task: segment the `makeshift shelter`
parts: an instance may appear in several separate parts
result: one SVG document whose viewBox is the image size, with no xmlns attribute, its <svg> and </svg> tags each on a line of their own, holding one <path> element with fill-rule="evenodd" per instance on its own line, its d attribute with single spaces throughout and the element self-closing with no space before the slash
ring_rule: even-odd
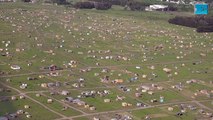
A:
<svg viewBox="0 0 213 120">
<path fill-rule="evenodd" d="M 146 11 L 165 11 L 168 7 L 168 5 L 150 5 L 150 6 L 145 8 Z"/>
<path fill-rule="evenodd" d="M 11 65 L 11 69 L 16 70 L 20 70 L 22 68 L 20 66 L 16 65 Z"/>
</svg>

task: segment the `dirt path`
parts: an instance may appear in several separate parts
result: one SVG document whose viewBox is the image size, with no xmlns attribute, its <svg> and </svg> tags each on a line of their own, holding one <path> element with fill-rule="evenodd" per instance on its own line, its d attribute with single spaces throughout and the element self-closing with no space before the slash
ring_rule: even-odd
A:
<svg viewBox="0 0 213 120">
<path fill-rule="evenodd" d="M 66 104 L 66 103 L 52 97 L 46 95 L 42 93 L 40 94 L 46 97 L 50 98 L 64 105 L 65 106 L 66 106 L 75 110 L 85 115 L 89 115 L 87 113 L 74 107 L 69 105 L 70 104 Z"/>
<path fill-rule="evenodd" d="M 7 85 L 3 83 L 0 84 L 5 85 L 3 86 L 7 87 L 16 91 L 20 94 L 24 95 L 25 97 L 40 105 L 46 109 L 58 115 L 63 118 L 67 118 L 67 116 L 66 116 L 51 109 L 40 102 L 23 93 L 23 92 L 13 87 Z"/>
<path fill-rule="evenodd" d="M 93 113 L 86 115 L 80 115 L 71 117 L 67 117 L 72 119 L 75 118 L 84 117 L 88 116 L 92 116 L 106 114 L 117 113 L 121 112 L 125 112 L 137 110 L 141 110 L 150 108 L 161 107 L 171 105 L 182 104 L 191 103 L 195 101 L 186 101 L 182 102 L 178 102 L 168 103 L 156 105 L 146 107 L 142 107 L 136 108 L 125 110 L 117 110 L 102 112 Z M 203 100 L 199 101 L 196 102 L 203 102 L 212 101 L 210 100 Z M 58 120 L 66 120 L 63 118 L 59 118 L 61 119 L 55 119 Z"/>
<path fill-rule="evenodd" d="M 42 72 L 32 72 L 20 74 L 10 75 L 0 76 L 0 78 L 4 78 L 15 77 L 25 76 L 30 75 L 38 75 L 51 73 L 53 71 L 44 71 Z M 58 72 L 71 71 L 69 69 L 65 69 L 63 70 L 58 70 L 54 72 Z"/>
<path fill-rule="evenodd" d="M 101 66 L 87 66 L 80 68 L 73 68 L 76 69 L 80 70 L 83 69 L 87 69 L 91 68 L 89 69 L 104 68 L 111 68 L 124 67 L 139 66 L 144 65 L 142 66 L 155 65 L 164 65 L 169 64 L 184 63 L 194 62 L 198 62 L 201 60 L 184 60 L 186 61 L 181 61 L 165 62 L 158 62 L 154 63 L 140 64 L 135 64 L 121 65 L 117 65 Z M 0 78 L 16 77 L 30 75 L 46 74 L 53 72 L 51 71 L 46 71 L 42 72 L 33 72 L 25 73 L 21 74 L 11 75 L 0 76 Z M 61 70 L 57 70 L 58 72 L 69 71 L 71 72 L 71 69 L 65 69 Z M 74 74 L 76 73 L 71 73 Z"/>
<path fill-rule="evenodd" d="M 194 102 L 201 107 L 210 111 L 213 112 L 213 109 L 210 108 L 204 105 L 197 101 L 192 101 Z"/>
</svg>

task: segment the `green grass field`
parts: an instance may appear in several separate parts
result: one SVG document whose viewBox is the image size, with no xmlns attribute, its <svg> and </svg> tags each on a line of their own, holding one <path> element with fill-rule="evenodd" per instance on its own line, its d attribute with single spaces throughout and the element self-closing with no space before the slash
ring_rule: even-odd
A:
<svg viewBox="0 0 213 120">
<path fill-rule="evenodd" d="M 0 3 L 0 90 L 0 116 L 4 116 L 10 113 L 14 113 L 18 110 L 23 110 L 32 115 L 32 120 L 68 120 L 72 119 L 77 120 L 92 120 L 96 117 L 106 120 L 113 118 L 118 114 L 122 116 L 128 115 L 135 120 L 145 119 L 148 114 L 154 120 L 176 120 L 211 119 L 206 115 L 200 114 L 198 110 L 202 109 L 207 112 L 213 113 L 212 101 L 212 97 L 203 93 L 199 93 L 199 89 L 205 91 L 212 95 L 213 87 L 212 81 L 213 75 L 213 33 L 197 33 L 195 29 L 186 27 L 169 24 L 168 20 L 176 15 L 193 16 L 193 12 L 160 12 L 130 11 L 118 6 L 113 6 L 112 9 L 106 11 L 91 9 L 92 10 L 68 8 L 63 6 L 51 5 L 41 5 L 40 2 L 36 4 L 17 2 L 15 3 Z M 142 97 L 136 98 L 134 93 L 142 91 L 136 91 L 136 88 L 142 85 L 150 85 L 155 84 L 162 86 L 165 90 L 152 90 L 155 94 L 142 93 Z M 83 98 L 77 98 L 82 91 L 91 91 L 93 90 L 98 91 L 109 90 L 110 94 L 103 97 L 97 96 L 94 98 L 89 97 Z M 95 112 L 72 103 L 67 103 L 63 101 L 68 96 L 81 100 L 96 107 Z M 179 104 L 194 105 L 198 108 L 195 110 L 186 109 L 186 112 L 180 117 L 174 116 L 180 111 Z M 58 76 L 52 76 L 48 74 L 52 71 L 40 69 L 53 64 L 64 69 L 57 71 Z M 59 87 L 41 87 L 41 83 L 60 83 Z M 151 103 L 150 99 L 159 99 L 161 95 L 166 99 L 163 103 Z M 51 92 L 59 93 L 63 90 L 67 90 L 71 93 L 66 96 L 60 94 L 50 95 Z M 179 85 L 180 83 L 184 86 L 182 92 L 172 87 L 172 85 Z M 101 82 L 101 78 L 109 75 L 110 83 L 105 83 Z M 21 94 L 27 97 L 25 99 L 11 100 L 11 96 L 16 96 L 19 98 Z M 79 79 L 84 78 L 83 86 L 74 88 L 74 84 L 80 84 Z M 122 91 L 118 86 L 124 86 L 131 89 L 129 92 Z M 143 102 L 148 107 L 136 107 L 137 102 Z M 17 65 L 22 68 L 19 70 L 12 70 L 10 65 Z M 121 78 L 123 82 L 115 84 L 110 81 Z M 132 106 L 126 107 L 122 107 L 122 102 L 126 102 L 132 104 Z M 194 79 L 199 83 L 186 84 L 186 81 Z M 19 115 L 17 119 L 23 120 L 28 119 L 25 115 Z M 117 96 L 125 97 L 124 101 L 115 101 Z M 51 104 L 46 103 L 48 98 L 54 98 L 54 102 Z M 128 81 L 137 74 L 138 79 L 132 82 Z M 61 111 L 66 103 L 70 106 L 67 110 Z M 24 89 L 19 88 L 22 83 L 29 85 Z M 71 61 L 77 61 L 72 67 L 67 64 Z M 105 103 L 103 99 L 112 99 L 111 103 Z M 163 69 L 165 68 L 172 69 L 168 74 Z M 174 107 L 174 111 L 167 111 L 170 106 Z M 30 105 L 30 109 L 25 109 L 23 105 Z M 27 80 L 28 77 L 38 78 L 35 80 Z M 37 93 L 44 94 L 40 97 L 36 97 Z M 2 91 L 9 88 L 10 92 Z M 8 98 L 8 101 L 3 101 L 4 98 Z M 89 70 L 86 72 L 81 72 L 84 70 Z"/>
</svg>

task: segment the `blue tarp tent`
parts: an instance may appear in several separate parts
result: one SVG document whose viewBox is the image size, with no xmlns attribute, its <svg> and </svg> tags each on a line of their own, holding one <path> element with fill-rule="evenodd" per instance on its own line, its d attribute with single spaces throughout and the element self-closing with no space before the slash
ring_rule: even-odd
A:
<svg viewBox="0 0 213 120">
<path fill-rule="evenodd" d="M 195 4 L 194 9 L 194 14 L 199 15 L 207 15 L 208 13 L 208 4 L 202 4 L 198 3 L 200 4 Z"/>
</svg>

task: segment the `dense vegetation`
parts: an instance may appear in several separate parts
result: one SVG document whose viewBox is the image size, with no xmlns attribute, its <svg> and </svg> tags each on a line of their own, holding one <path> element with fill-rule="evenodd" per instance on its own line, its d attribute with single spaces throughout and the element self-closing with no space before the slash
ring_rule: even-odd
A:
<svg viewBox="0 0 213 120">
<path fill-rule="evenodd" d="M 131 9 L 130 10 L 136 11 L 137 10 L 138 11 L 145 10 L 145 6 L 146 7 L 150 5 L 149 3 L 145 3 L 134 1 L 130 1 L 132 2 L 129 2 L 127 6 Z"/>
<path fill-rule="evenodd" d="M 90 0 L 88 1 L 80 2 L 76 2 L 74 5 L 75 8 L 82 9 L 90 9 L 95 8 L 99 10 L 105 10 L 110 9 L 112 5 L 118 5 L 126 8 L 124 9 L 128 9 L 127 8 L 133 11 L 141 11 L 146 10 L 144 9 L 153 3 L 148 2 L 144 2 L 133 0 Z M 176 6 L 172 4 L 168 4 L 168 8 L 164 9 L 164 11 L 176 11 L 178 10 L 177 6 Z"/>
<path fill-rule="evenodd" d="M 98 10 L 106 10 L 111 8 L 112 4 L 105 2 L 95 2 L 87 1 L 85 2 L 76 2 L 74 5 L 75 8 L 82 9 L 91 9 L 96 8 Z"/>
<path fill-rule="evenodd" d="M 97 10 L 107 10 L 111 8 L 112 6 L 112 4 L 104 2 L 95 2 L 94 5 Z"/>
<path fill-rule="evenodd" d="M 113 5 L 119 5 L 123 6 L 127 5 L 130 0 L 90 0 L 88 1 L 101 2 L 109 3 Z"/>
<path fill-rule="evenodd" d="M 197 28 L 197 32 L 213 32 L 213 17 L 207 16 L 202 16 L 190 17 L 186 17 L 176 16 L 176 17 L 169 20 L 168 22 L 172 24 L 180 25 L 194 28 Z"/>
<path fill-rule="evenodd" d="M 87 9 L 91 9 L 95 7 L 93 2 L 78 2 L 74 4 L 74 7 L 80 9 L 84 9 L 82 8 Z"/>
</svg>

